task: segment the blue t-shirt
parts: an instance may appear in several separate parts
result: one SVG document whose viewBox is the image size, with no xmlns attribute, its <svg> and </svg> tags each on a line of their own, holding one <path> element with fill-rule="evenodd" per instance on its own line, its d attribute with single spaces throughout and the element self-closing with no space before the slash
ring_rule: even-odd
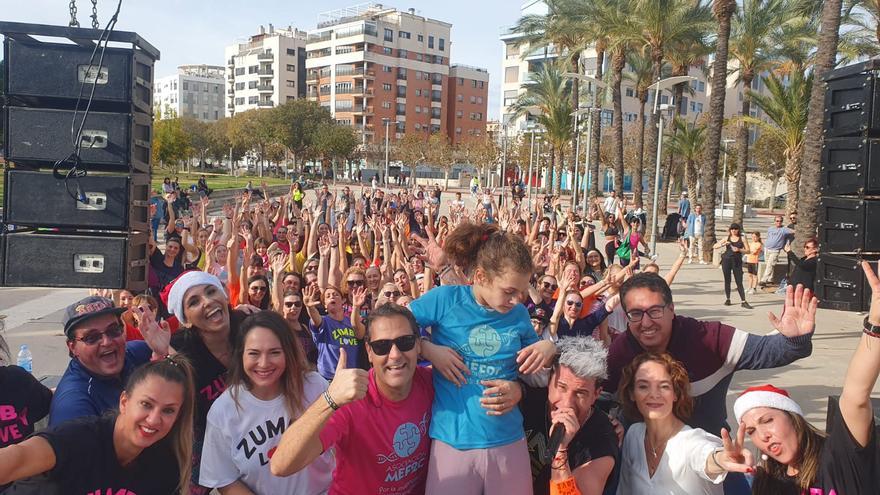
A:
<svg viewBox="0 0 880 495">
<path fill-rule="evenodd" d="M 786 236 L 794 233 L 794 231 L 785 227 L 770 227 L 768 230 L 764 245 L 765 249 L 774 250 L 782 250 L 786 243 Z"/>
<path fill-rule="evenodd" d="M 358 366 L 358 347 L 359 341 L 355 335 L 355 331 L 351 324 L 349 319 L 338 321 L 325 314 L 322 318 L 322 325 L 316 329 L 310 319 L 309 326 L 318 351 L 318 373 L 328 381 L 332 381 L 339 361 L 339 349 L 344 347 L 347 355 L 347 368 L 354 368 Z"/>
<path fill-rule="evenodd" d="M 128 378 L 135 368 L 149 361 L 153 352 L 144 341 L 126 341 L 123 369 L 119 377 L 96 377 L 75 358 L 71 360 L 57 387 L 50 407 L 49 426 L 54 427 L 69 420 L 85 416 L 100 416 L 105 412 L 118 407 L 120 395 Z"/>
<path fill-rule="evenodd" d="M 533 329 L 525 306 L 519 305 L 506 314 L 484 308 L 476 302 L 470 286 L 441 286 L 433 289 L 411 303 L 410 307 L 419 325 L 432 328 L 432 340 L 435 344 L 450 347 L 460 354 L 471 374 L 467 376 L 467 384 L 459 388 L 435 370 L 433 374 L 435 394 L 429 435 L 459 450 L 479 449 L 507 445 L 523 438 L 522 415 L 517 407 L 502 416 L 489 416 L 479 403 L 485 387 L 479 384 L 481 380 L 497 379 L 514 380 L 518 377 L 517 351 L 540 340 Z"/>
</svg>

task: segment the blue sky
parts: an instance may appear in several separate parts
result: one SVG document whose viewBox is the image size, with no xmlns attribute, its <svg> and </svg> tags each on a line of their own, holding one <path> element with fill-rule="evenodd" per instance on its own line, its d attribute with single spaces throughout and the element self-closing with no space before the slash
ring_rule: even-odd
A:
<svg viewBox="0 0 880 495">
<path fill-rule="evenodd" d="M 137 32 L 163 53 L 157 68 L 157 76 L 173 75 L 178 65 L 201 63 L 223 65 L 223 48 L 236 40 L 257 32 L 259 25 L 292 26 L 307 30 L 315 27 L 320 12 L 358 4 L 358 0 L 289 0 L 285 2 L 276 0 L 124 0 L 116 29 Z M 401 9 L 415 8 L 418 14 L 452 23 L 452 62 L 488 68 L 491 77 L 489 106 L 490 118 L 498 119 L 502 46 L 498 38 L 501 27 L 513 24 L 519 16 L 520 0 L 409 0 L 405 2 L 389 1 L 379 3 Z M 66 25 L 69 20 L 68 0 L 0 0 L 4 20 L 11 21 Z M 102 27 L 116 8 L 116 0 L 98 0 L 98 14 Z M 90 25 L 91 2 L 87 0 L 77 0 L 78 18 L 82 26 Z"/>
</svg>

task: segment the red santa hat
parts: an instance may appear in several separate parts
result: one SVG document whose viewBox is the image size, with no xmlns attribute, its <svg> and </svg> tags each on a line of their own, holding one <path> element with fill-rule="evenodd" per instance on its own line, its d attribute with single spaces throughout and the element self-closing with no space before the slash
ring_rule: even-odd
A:
<svg viewBox="0 0 880 495">
<path fill-rule="evenodd" d="M 738 424 L 741 420 L 743 415 L 750 410 L 759 407 L 767 407 L 790 412 L 798 415 L 803 416 L 800 406 L 789 396 L 788 392 L 782 389 L 767 384 L 748 388 L 736 399 L 734 406 L 734 411 L 736 418 Z"/>
</svg>

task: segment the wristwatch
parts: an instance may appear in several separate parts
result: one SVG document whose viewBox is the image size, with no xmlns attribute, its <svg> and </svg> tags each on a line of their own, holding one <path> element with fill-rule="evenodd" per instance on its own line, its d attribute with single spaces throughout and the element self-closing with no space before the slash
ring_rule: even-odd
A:
<svg viewBox="0 0 880 495">
<path fill-rule="evenodd" d="M 880 336 L 880 325 L 874 325 L 869 322 L 869 316 L 866 316 L 864 320 L 864 332 L 878 336 Z"/>
</svg>

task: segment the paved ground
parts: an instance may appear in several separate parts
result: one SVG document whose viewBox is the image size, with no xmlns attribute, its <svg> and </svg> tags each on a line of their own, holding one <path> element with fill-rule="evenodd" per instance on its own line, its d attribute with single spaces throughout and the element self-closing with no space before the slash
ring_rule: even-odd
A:
<svg viewBox="0 0 880 495">
<path fill-rule="evenodd" d="M 812 356 L 782 369 L 737 373 L 733 381 L 728 407 L 731 412 L 736 393 L 749 386 L 770 382 L 788 389 L 803 408 L 809 420 L 820 426 L 824 425 L 827 395 L 839 393 L 849 360 L 861 333 L 861 321 L 865 315 L 819 309 Z M 34 370 L 36 375 L 61 374 L 69 361 L 61 329 L 62 308 L 86 295 L 85 289 L 1 288 L 0 292 L 0 314 L 8 314 L 5 336 L 14 354 L 22 343 L 29 344 L 34 355 Z M 737 306 L 723 307 L 723 291 L 721 270 L 715 267 L 695 264 L 684 266 L 673 285 L 677 313 L 699 318 L 720 320 L 759 335 L 773 330 L 767 318 L 768 311 L 781 312 L 783 296 L 763 293 L 750 296 L 749 300 L 756 309 L 747 310 Z M 659 262 L 664 269 L 677 257 L 677 244 L 658 244 Z M 746 222 L 745 229 L 765 231 L 772 221 L 771 217 L 764 215 Z M 880 387 L 874 387 L 875 397 L 880 397 Z"/>
</svg>

